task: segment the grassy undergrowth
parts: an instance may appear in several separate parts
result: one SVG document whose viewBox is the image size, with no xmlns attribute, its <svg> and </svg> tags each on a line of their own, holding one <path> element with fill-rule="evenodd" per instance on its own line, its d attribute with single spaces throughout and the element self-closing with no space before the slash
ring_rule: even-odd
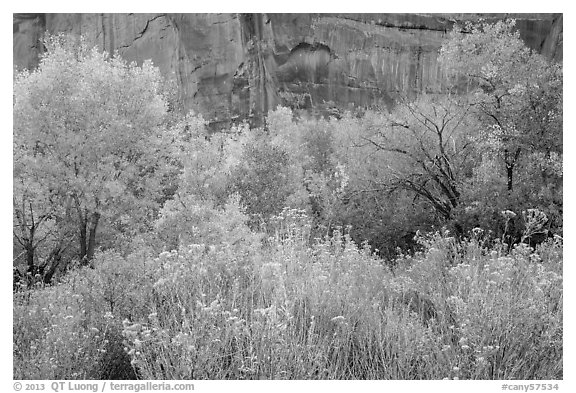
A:
<svg viewBox="0 0 576 393">
<path fill-rule="evenodd" d="M 194 244 L 158 254 L 143 250 L 124 256 L 111 252 L 100 253 L 91 267 L 71 272 L 61 284 L 14 294 L 14 379 L 474 379 L 559 379 L 563 377 L 562 286 L 562 245 L 559 239 L 542 244 L 536 251 L 522 244 L 507 253 L 497 245 L 488 250 L 477 237 L 462 243 L 438 234 L 421 239 L 424 252 L 398 258 L 393 270 L 372 254 L 369 248 L 356 245 L 343 230 L 311 243 L 305 217 L 290 212 L 279 217 L 272 235 L 255 243 L 253 239 L 233 243 Z"/>
</svg>

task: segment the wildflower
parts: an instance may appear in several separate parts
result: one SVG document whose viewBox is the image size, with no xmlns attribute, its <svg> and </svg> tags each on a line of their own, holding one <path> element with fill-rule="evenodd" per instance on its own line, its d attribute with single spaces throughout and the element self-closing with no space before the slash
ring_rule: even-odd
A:
<svg viewBox="0 0 576 393">
<path fill-rule="evenodd" d="M 481 235 L 485 231 L 482 228 L 476 227 L 472 230 L 473 235 L 477 237 Z"/>
<path fill-rule="evenodd" d="M 517 216 L 513 211 L 509 210 L 505 210 L 500 213 L 508 220 L 511 219 Z"/>
<path fill-rule="evenodd" d="M 529 209 L 527 210 L 522 212 L 527 225 L 532 224 L 541 224 L 545 223 L 548 219 L 545 213 L 537 209 Z"/>
<path fill-rule="evenodd" d="M 138 331 L 140 331 L 142 327 L 142 325 L 137 323 L 136 324 L 129 326 L 125 327 L 125 330 Z"/>
<path fill-rule="evenodd" d="M 162 286 L 163 285 L 167 282 L 167 279 L 163 278 L 161 278 L 157 280 L 153 285 L 153 286 L 156 290 L 157 288 Z"/>
</svg>

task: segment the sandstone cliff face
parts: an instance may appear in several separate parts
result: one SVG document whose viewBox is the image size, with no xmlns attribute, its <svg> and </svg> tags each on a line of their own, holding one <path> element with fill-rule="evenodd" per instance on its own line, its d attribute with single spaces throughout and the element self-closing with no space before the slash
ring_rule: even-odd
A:
<svg viewBox="0 0 576 393">
<path fill-rule="evenodd" d="M 443 72 L 437 61 L 438 50 L 455 22 L 480 18 L 501 19 L 506 15 L 488 14 L 281 14 L 13 14 L 14 67 L 19 68 L 34 68 L 43 49 L 40 40 L 44 32 L 69 32 L 85 35 L 89 41 L 109 52 L 117 51 L 127 60 L 140 62 L 151 58 L 166 77 L 177 82 L 182 107 L 200 112 L 215 128 L 228 127 L 230 123 L 247 119 L 258 126 L 266 112 L 279 104 L 317 113 L 326 113 L 333 109 L 345 109 L 356 107 L 391 106 L 398 91 L 407 94 L 417 94 L 443 82 Z M 519 14 L 507 16 L 515 17 L 522 37 L 530 47 L 553 59 L 562 60 L 562 14 Z"/>
</svg>

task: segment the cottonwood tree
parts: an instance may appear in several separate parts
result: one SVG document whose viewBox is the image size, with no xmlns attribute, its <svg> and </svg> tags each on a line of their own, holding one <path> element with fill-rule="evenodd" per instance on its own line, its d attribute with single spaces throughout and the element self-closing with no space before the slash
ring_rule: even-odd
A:
<svg viewBox="0 0 576 393">
<path fill-rule="evenodd" d="M 39 240 L 34 238 L 48 222 L 59 223 L 60 227 L 75 225 L 79 260 L 90 261 L 96 249 L 98 228 L 103 220 L 110 226 L 119 226 L 129 230 L 150 225 L 162 191 L 166 187 L 165 174 L 173 167 L 169 159 L 168 141 L 164 134 L 162 124 L 167 108 L 166 101 L 161 92 L 161 77 L 158 69 L 148 61 L 139 66 L 88 46 L 82 39 L 61 35 L 45 38 L 46 52 L 36 70 L 19 72 L 15 77 L 13 97 L 14 135 L 14 196 L 15 236 L 27 251 L 29 264 Z"/>
<path fill-rule="evenodd" d="M 22 255 L 26 261 L 26 272 L 32 276 L 38 274 L 42 275 L 45 281 L 49 282 L 60 264 L 63 255 L 70 246 L 66 239 L 74 238 L 74 231 L 70 223 L 70 205 L 57 194 L 53 192 L 52 181 L 49 176 L 28 172 L 21 173 L 22 169 L 29 168 L 26 157 L 21 156 L 15 149 L 15 162 L 22 165 L 15 165 L 13 201 L 13 236 L 16 246 L 15 253 L 17 261 Z M 39 254 L 44 256 L 40 262 L 35 257 Z"/>
<path fill-rule="evenodd" d="M 494 215 L 502 209 L 513 209 L 519 213 L 522 209 L 538 207 L 543 208 L 557 223 L 562 221 L 562 164 L 563 84 L 562 65 L 550 61 L 526 47 L 515 27 L 514 19 L 491 24 L 483 22 L 456 27 L 441 50 L 440 60 L 457 86 L 467 85 L 473 112 L 482 125 L 478 134 L 479 146 L 482 151 L 482 159 L 470 184 L 470 200 L 486 214 L 486 208 L 495 207 Z"/>
<path fill-rule="evenodd" d="M 300 185 L 294 188 L 294 193 L 291 197 L 292 207 L 306 208 L 308 207 L 319 229 L 330 230 L 332 226 L 341 224 L 338 211 L 340 203 L 340 197 L 349 179 L 346 173 L 344 163 L 347 159 L 339 155 L 337 149 L 337 142 L 335 138 L 339 120 L 311 119 L 294 122 L 292 110 L 285 108 L 278 108 L 267 117 L 270 135 L 274 145 L 279 146 L 288 153 L 289 166 L 293 168 L 293 178 L 300 178 Z M 348 128 L 345 132 L 353 132 Z"/>
<path fill-rule="evenodd" d="M 303 195 L 301 168 L 294 164 L 288 150 L 284 146 L 269 138 L 267 134 L 261 130 L 253 130 L 242 149 L 238 164 L 231 171 L 230 193 L 238 193 L 242 204 L 246 207 L 246 211 L 251 217 L 250 225 L 255 229 L 261 224 L 267 222 L 269 218 L 280 213 L 284 207 L 301 207 L 306 199 Z"/>
<path fill-rule="evenodd" d="M 544 154 L 549 166 L 554 167 L 561 161 L 562 149 L 562 66 L 548 61 L 542 56 L 526 47 L 515 27 L 514 19 L 491 24 L 484 22 L 476 24 L 469 23 L 462 27 L 456 27 L 441 50 L 440 60 L 455 78 L 463 78 L 472 88 L 472 97 L 477 115 L 484 124 L 483 131 L 488 152 L 501 158 L 505 167 L 506 185 L 509 192 L 514 189 L 514 175 L 521 156 L 540 152 Z"/>
<path fill-rule="evenodd" d="M 474 139 L 470 137 L 474 125 L 470 115 L 470 107 L 466 102 L 449 96 L 445 97 L 424 96 L 413 102 L 403 100 L 392 113 L 375 118 L 366 127 L 366 133 L 360 137 L 358 146 L 370 146 L 378 152 L 379 175 L 371 180 L 373 191 L 387 190 L 391 192 L 395 190 L 405 190 L 412 194 L 415 200 L 420 200 L 430 205 L 441 219 L 447 220 L 451 218 L 453 209 L 459 205 L 463 180 L 470 168 L 473 158 L 473 147 Z"/>
<path fill-rule="evenodd" d="M 181 165 L 176 192 L 164 204 L 155 223 L 152 241 L 160 249 L 174 249 L 192 244 L 203 244 L 207 247 L 227 244 L 233 246 L 247 245 L 256 246 L 259 236 L 252 234 L 247 225 L 249 218 L 245 213 L 239 195 L 233 193 L 237 170 L 241 163 L 245 145 L 251 146 L 254 142 L 247 125 L 235 126 L 227 132 L 209 133 L 207 124 L 201 116 L 190 113 L 167 130 L 171 136 L 172 157 Z"/>
</svg>

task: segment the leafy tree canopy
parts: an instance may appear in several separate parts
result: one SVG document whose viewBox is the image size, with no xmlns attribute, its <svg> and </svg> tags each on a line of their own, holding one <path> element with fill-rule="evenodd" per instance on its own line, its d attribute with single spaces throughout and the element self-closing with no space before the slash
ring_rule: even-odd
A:
<svg viewBox="0 0 576 393">
<path fill-rule="evenodd" d="M 47 50 L 36 70 L 22 72 L 16 75 L 14 83 L 14 205 L 21 229 L 36 230 L 25 217 L 34 211 L 37 217 L 50 217 L 66 224 L 74 223 L 80 246 L 79 257 L 91 258 L 95 249 L 97 228 L 102 218 L 110 226 L 132 229 L 146 227 L 158 206 L 157 202 L 166 186 L 164 176 L 171 166 L 167 163 L 168 145 L 163 123 L 167 110 L 167 103 L 161 89 L 162 79 L 159 71 L 149 60 L 139 66 L 88 46 L 83 40 L 63 35 L 46 37 L 45 44 Z M 31 241 L 30 236 L 19 236 L 23 243 Z"/>
</svg>

